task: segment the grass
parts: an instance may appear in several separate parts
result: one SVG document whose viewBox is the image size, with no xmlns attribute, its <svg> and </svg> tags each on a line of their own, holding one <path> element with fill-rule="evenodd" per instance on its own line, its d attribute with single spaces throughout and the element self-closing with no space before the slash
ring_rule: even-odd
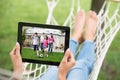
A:
<svg viewBox="0 0 120 80">
<path fill-rule="evenodd" d="M 44 23 L 46 22 L 48 11 L 47 5 L 45 1 L 46 0 L 33 0 L 35 1 L 27 0 L 1 0 L 0 3 L 0 68 L 2 68 L 10 70 L 13 68 L 9 55 L 9 53 L 15 44 L 17 40 L 17 30 L 18 22 L 23 21 L 27 22 Z M 119 55 L 120 49 L 120 45 L 119 47 L 120 41 L 120 31 L 119 31 L 108 51 L 102 67 L 99 75 L 98 80 L 120 80 L 119 73 L 120 75 L 120 62 L 119 64 L 120 57 L 120 53 Z M 56 7 L 54 12 L 53 13 L 55 18 L 61 26 L 63 23 L 66 19 L 69 13 L 72 2 L 72 0 L 60 0 L 59 4 Z M 82 6 L 81 8 L 88 12 L 88 11 L 90 8 L 90 6 L 91 0 L 81 0 L 80 6 Z M 111 16 L 115 9 L 116 4 L 115 2 L 111 8 L 110 13 L 109 15 Z M 76 5 L 74 5 L 75 7 L 75 12 L 76 14 L 77 2 L 76 0 Z"/>
<path fill-rule="evenodd" d="M 48 51 L 48 56 L 47 58 L 44 54 L 44 57 L 40 58 L 41 57 L 36 56 L 36 52 L 33 51 L 33 49 L 27 48 L 23 48 L 22 51 L 22 58 L 36 60 L 47 61 L 56 62 L 60 62 L 62 59 L 64 55 L 64 53 L 60 52 L 55 52 L 49 53 Z M 39 54 L 43 54 L 40 50 Z"/>
</svg>

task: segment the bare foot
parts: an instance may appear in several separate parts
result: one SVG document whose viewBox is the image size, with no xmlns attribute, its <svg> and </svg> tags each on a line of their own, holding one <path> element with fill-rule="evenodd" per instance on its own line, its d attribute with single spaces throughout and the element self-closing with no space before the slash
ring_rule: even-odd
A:
<svg viewBox="0 0 120 80">
<path fill-rule="evenodd" d="M 97 25 L 98 20 L 97 15 L 94 11 L 89 11 L 88 16 L 86 19 L 85 25 L 86 24 L 85 36 L 85 40 L 89 40 L 93 41 L 94 39 L 94 35 L 96 31 Z"/>
<path fill-rule="evenodd" d="M 75 25 L 73 34 L 72 38 L 76 40 L 80 43 L 82 40 L 82 34 L 85 21 L 85 12 L 86 11 L 82 10 L 78 12 L 75 18 Z"/>
</svg>

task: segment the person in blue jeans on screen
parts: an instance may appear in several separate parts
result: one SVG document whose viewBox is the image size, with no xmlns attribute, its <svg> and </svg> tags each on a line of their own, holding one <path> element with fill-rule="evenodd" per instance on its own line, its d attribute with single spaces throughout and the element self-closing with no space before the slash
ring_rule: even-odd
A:
<svg viewBox="0 0 120 80">
<path fill-rule="evenodd" d="M 51 66 L 42 76 L 40 79 L 41 80 L 88 80 L 89 74 L 90 74 L 94 64 L 94 53 L 95 55 L 94 48 L 94 35 L 96 31 L 97 21 L 98 21 L 97 16 L 97 14 L 93 11 L 89 11 L 88 15 L 86 18 L 84 10 L 82 10 L 78 12 L 75 18 L 75 25 L 73 34 L 70 40 L 70 44 L 69 49 L 67 49 L 63 58 L 59 66 L 60 67 L 55 66 Z M 12 61 L 14 69 L 13 75 L 12 78 L 21 79 L 20 77 L 20 73 L 21 75 L 23 71 L 22 65 L 22 62 L 19 49 L 20 49 L 18 42 L 17 44 L 10 53 L 10 54 Z M 75 61 L 76 51 L 80 43 L 84 43 L 82 45 L 82 47 L 76 59 Z M 84 42 L 83 40 L 84 38 Z M 19 74 L 19 78 L 18 76 Z"/>
</svg>

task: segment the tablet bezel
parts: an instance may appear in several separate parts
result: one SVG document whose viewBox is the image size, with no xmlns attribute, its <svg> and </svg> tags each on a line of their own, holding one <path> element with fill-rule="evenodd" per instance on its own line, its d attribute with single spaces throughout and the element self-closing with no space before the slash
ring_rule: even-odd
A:
<svg viewBox="0 0 120 80">
<path fill-rule="evenodd" d="M 22 55 L 21 51 L 22 47 L 22 29 L 24 26 L 31 27 L 45 28 L 51 29 L 64 30 L 65 30 L 65 43 L 64 46 L 65 44 L 64 50 L 64 54 L 65 52 L 69 47 L 69 43 L 70 33 L 70 28 L 67 26 L 61 26 L 55 25 L 41 24 L 35 23 L 23 22 L 19 22 L 18 25 L 18 36 L 17 41 L 19 42 L 20 46 L 20 52 Z M 25 62 L 39 63 L 42 64 L 55 65 L 57 66 L 61 63 L 59 62 L 53 62 L 49 61 L 37 60 L 28 59 L 22 58 L 22 61 Z"/>
</svg>

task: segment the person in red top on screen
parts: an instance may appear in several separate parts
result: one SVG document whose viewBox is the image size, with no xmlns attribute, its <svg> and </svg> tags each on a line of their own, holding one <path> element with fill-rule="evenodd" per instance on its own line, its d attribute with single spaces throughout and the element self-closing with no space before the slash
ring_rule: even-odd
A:
<svg viewBox="0 0 120 80">
<path fill-rule="evenodd" d="M 52 33 L 50 33 L 49 42 L 49 46 L 48 53 L 49 51 L 52 55 L 53 49 L 54 44 L 53 46 L 54 41 L 55 41 Z"/>
<path fill-rule="evenodd" d="M 48 42 L 49 44 L 48 36 L 46 35 L 43 42 L 44 54 L 44 56 L 48 57 Z"/>
</svg>

